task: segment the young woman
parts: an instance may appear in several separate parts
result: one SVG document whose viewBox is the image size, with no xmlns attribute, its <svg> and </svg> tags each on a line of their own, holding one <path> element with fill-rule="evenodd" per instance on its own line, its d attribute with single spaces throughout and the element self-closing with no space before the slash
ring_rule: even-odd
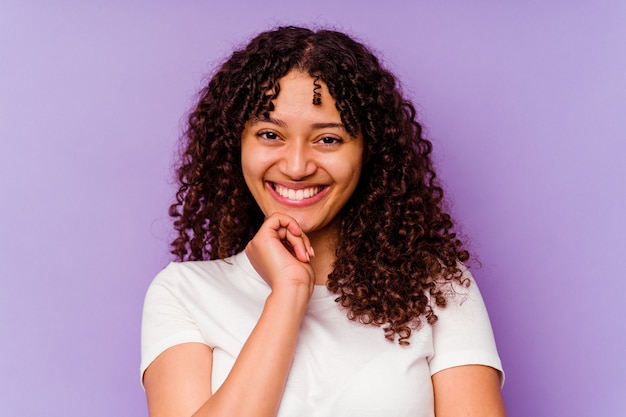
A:
<svg viewBox="0 0 626 417">
<path fill-rule="evenodd" d="M 443 209 L 443 194 L 430 161 L 431 143 L 424 138 L 413 107 L 399 92 L 395 79 L 365 47 L 342 33 L 285 27 L 258 35 L 244 49 L 234 53 L 213 76 L 191 115 L 178 170 L 180 187 L 170 211 L 178 235 L 171 246 L 181 262 L 170 264 L 153 282 L 146 297 L 142 333 L 142 375 L 151 416 L 378 416 L 501 416 L 505 414 L 500 391 L 502 371 L 485 307 L 472 277 L 462 264 L 470 257 L 455 234 L 452 219 Z"/>
</svg>

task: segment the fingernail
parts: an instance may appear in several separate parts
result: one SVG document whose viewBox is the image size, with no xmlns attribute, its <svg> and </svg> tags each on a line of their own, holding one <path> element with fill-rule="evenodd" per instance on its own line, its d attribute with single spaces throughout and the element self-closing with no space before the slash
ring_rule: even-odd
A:
<svg viewBox="0 0 626 417">
<path fill-rule="evenodd" d="M 310 246 L 309 249 L 308 253 L 309 251 L 310 255 L 314 257 L 315 255 L 315 254 L 314 250 L 312 246 Z"/>
</svg>

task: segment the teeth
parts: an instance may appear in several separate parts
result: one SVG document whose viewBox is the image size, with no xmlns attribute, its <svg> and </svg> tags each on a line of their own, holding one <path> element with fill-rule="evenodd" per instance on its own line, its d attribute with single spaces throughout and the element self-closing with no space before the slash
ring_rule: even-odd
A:
<svg viewBox="0 0 626 417">
<path fill-rule="evenodd" d="M 275 191 L 280 195 L 291 200 L 298 201 L 315 196 L 317 194 L 321 191 L 321 187 L 312 187 L 304 189 L 300 189 L 296 190 L 286 188 L 275 184 L 274 187 Z"/>
</svg>

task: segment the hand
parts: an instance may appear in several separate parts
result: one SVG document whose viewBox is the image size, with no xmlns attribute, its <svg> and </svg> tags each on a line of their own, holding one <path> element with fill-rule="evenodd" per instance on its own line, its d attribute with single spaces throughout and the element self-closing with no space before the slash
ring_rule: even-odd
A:
<svg viewBox="0 0 626 417">
<path fill-rule="evenodd" d="M 304 233 L 295 219 L 285 214 L 279 213 L 274 213 L 267 218 L 255 236 L 247 245 L 245 251 L 255 269 L 274 291 L 280 288 L 303 286 L 309 290 L 309 295 L 313 292 L 315 281 L 315 274 L 309 262 L 314 253 L 313 249 L 308 238 Z"/>
</svg>

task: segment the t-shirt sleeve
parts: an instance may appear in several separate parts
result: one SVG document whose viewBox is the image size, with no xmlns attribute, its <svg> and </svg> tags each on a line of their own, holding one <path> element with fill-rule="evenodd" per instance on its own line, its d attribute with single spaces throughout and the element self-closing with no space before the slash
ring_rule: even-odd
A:
<svg viewBox="0 0 626 417">
<path fill-rule="evenodd" d="M 148 289 L 144 302 L 141 333 L 141 355 L 140 376 L 143 381 L 143 375 L 148 366 L 165 350 L 178 344 L 191 342 L 206 343 L 197 325 L 189 313 L 176 290 L 176 264 L 172 263 L 158 274 Z"/>
<path fill-rule="evenodd" d="M 434 353 L 429 362 L 431 375 L 448 368 L 465 365 L 483 365 L 492 367 L 499 371 L 501 383 L 504 384 L 504 371 L 497 350 L 491 325 L 485 305 L 477 285 L 469 271 L 465 271 L 465 276 L 471 280 L 468 288 L 454 284 L 446 307 L 434 309 L 439 319 L 433 327 L 433 343 Z"/>
</svg>

